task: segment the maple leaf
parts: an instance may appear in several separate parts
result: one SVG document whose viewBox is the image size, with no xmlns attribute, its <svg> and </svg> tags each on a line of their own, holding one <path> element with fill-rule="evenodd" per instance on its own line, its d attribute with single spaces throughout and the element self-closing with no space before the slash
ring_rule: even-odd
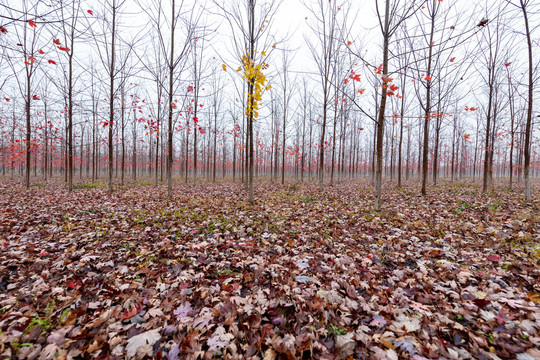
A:
<svg viewBox="0 0 540 360">
<path fill-rule="evenodd" d="M 214 352 L 220 355 L 221 353 L 221 349 L 229 345 L 231 340 L 234 339 L 234 335 L 227 333 L 226 332 L 223 326 L 219 326 L 214 332 L 211 337 L 207 340 L 207 344 L 209 347 L 209 351 Z"/>
<path fill-rule="evenodd" d="M 489 256 L 488 255 L 487 259 L 494 262 L 499 262 L 500 260 L 500 256 L 496 254 L 493 254 Z"/>
<path fill-rule="evenodd" d="M 54 344 L 49 344 L 43 348 L 39 354 L 39 359 L 49 360 L 50 359 L 56 359 L 56 358 L 60 351 L 60 349 L 57 345 L 53 343 Z"/>
<path fill-rule="evenodd" d="M 210 321 L 214 320 L 213 319 L 213 316 L 209 315 L 207 316 L 200 316 L 195 318 L 193 322 L 193 328 L 196 329 L 201 330 L 207 326 L 209 325 Z"/>
<path fill-rule="evenodd" d="M 431 79 L 431 75 L 430 77 L 429 75 L 425 77 L 426 82 L 427 81 L 430 81 Z"/>
<path fill-rule="evenodd" d="M 159 308 L 158 307 L 154 307 L 150 309 L 149 309 L 147 313 L 150 317 L 159 317 L 164 316 L 164 315 L 163 311 Z"/>
<path fill-rule="evenodd" d="M 387 322 L 383 316 L 379 315 L 375 315 L 370 323 L 371 327 L 372 326 L 382 327 L 385 326 Z"/>
<path fill-rule="evenodd" d="M 61 346 L 66 343 L 68 339 L 67 340 L 66 335 L 70 332 L 73 327 L 72 325 L 68 326 L 52 332 L 47 338 L 47 343 L 56 345 Z"/>
<path fill-rule="evenodd" d="M 338 359 L 345 359 L 353 355 L 356 343 L 353 337 L 355 333 L 351 332 L 345 335 L 339 335 L 336 337 L 335 344 L 338 351 Z"/>
<path fill-rule="evenodd" d="M 400 313 L 392 324 L 393 326 L 399 330 L 404 330 L 407 332 L 412 332 L 416 331 L 420 329 L 420 324 L 419 320 L 415 318 L 411 318 L 403 313 Z"/>
<path fill-rule="evenodd" d="M 138 349 L 147 345 L 153 346 L 157 341 L 161 339 L 160 330 L 162 328 L 157 328 L 159 329 L 150 330 L 135 336 L 131 337 L 127 342 L 126 348 L 127 354 L 126 354 L 128 359 L 134 357 L 137 353 Z"/>
<path fill-rule="evenodd" d="M 408 338 L 404 338 L 406 339 L 396 341 L 393 345 L 400 349 L 400 350 L 408 352 L 410 356 L 413 356 L 416 352 L 416 350 L 414 345 Z"/>
<path fill-rule="evenodd" d="M 190 302 L 186 302 L 182 304 L 179 307 L 173 311 L 174 315 L 176 315 L 178 320 L 182 320 L 187 317 L 192 310 Z"/>
<path fill-rule="evenodd" d="M 61 43 L 59 39 L 54 39 L 53 37 L 53 43 L 56 45 L 61 45 Z"/>
<path fill-rule="evenodd" d="M 298 275 L 300 276 L 296 276 L 295 278 L 297 282 L 302 284 L 306 284 L 311 281 L 311 278 L 308 276 L 302 275 Z"/>
<path fill-rule="evenodd" d="M 122 320 L 130 319 L 139 313 L 142 307 L 142 305 L 137 299 L 129 298 L 125 303 L 123 307 L 125 310 L 122 315 Z"/>
<path fill-rule="evenodd" d="M 37 26 L 33 20 L 29 20 L 28 23 L 29 26 L 32 27 L 36 28 Z"/>
<path fill-rule="evenodd" d="M 56 65 L 56 62 L 52 60 L 48 60 L 48 63 L 54 65 Z"/>
<path fill-rule="evenodd" d="M 93 15 L 93 11 L 91 10 L 87 10 L 87 13 L 91 15 Z"/>
<path fill-rule="evenodd" d="M 449 61 L 451 62 L 454 62 L 456 58 L 455 57 L 452 57 L 452 59 L 451 57 Z"/>
<path fill-rule="evenodd" d="M 529 291 L 528 293 L 528 297 L 530 301 L 537 303 L 540 303 L 540 293 L 535 291 Z"/>
</svg>

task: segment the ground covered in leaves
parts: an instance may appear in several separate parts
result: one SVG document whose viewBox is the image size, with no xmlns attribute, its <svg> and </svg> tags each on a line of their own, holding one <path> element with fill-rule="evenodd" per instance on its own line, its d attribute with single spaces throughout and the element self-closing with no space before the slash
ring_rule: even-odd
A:
<svg viewBox="0 0 540 360">
<path fill-rule="evenodd" d="M 0 184 L 0 359 L 57 359 L 122 358 L 193 359 L 199 358 L 308 359 L 540 359 L 540 213 L 538 200 L 526 207 L 519 192 L 497 189 L 485 196 L 475 184 L 443 184 L 420 197 L 416 183 L 400 190 L 388 185 L 381 213 L 372 211 L 372 188 L 366 179 L 318 190 L 312 185 L 291 183 L 286 186 L 261 183 L 256 186 L 256 205 L 249 206 L 241 183 L 174 185 L 174 200 L 166 201 L 166 187 L 135 183 L 108 195 L 103 187 L 88 185 L 69 193 L 56 184 L 34 187 L 28 192 L 13 183 Z M 538 199 L 538 183 L 533 194 Z"/>
</svg>

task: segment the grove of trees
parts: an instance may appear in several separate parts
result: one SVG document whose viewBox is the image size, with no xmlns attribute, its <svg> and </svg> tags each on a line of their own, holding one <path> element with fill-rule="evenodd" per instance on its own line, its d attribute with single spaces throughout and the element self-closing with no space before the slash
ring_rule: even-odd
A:
<svg viewBox="0 0 540 360">
<path fill-rule="evenodd" d="M 254 202 L 254 180 L 264 178 L 284 183 L 286 178 L 298 181 L 315 180 L 320 188 L 360 176 L 373 178 L 376 210 L 380 208 L 382 181 L 393 181 L 399 188 L 404 180 L 419 178 L 423 195 L 440 179 L 481 179 L 484 193 L 495 183 L 523 184 L 525 199 L 531 201 L 531 179 L 540 175 L 537 97 L 540 4 L 532 0 L 462 1 L 436 0 L 373 0 L 360 5 L 350 0 L 314 0 L 301 3 L 275 0 L 229 0 L 225 1 L 153 0 L 64 0 L 48 4 L 38 0 L 2 1 L 0 8 L 0 170 L 3 177 L 24 179 L 26 187 L 55 178 L 63 179 L 71 192 L 77 178 L 92 182 L 105 181 L 110 192 L 130 179 L 149 178 L 156 185 L 166 180 L 171 197 L 173 182 L 219 181 L 220 177 L 244 182 L 249 190 L 249 202 Z M 290 15 L 290 7 L 303 13 Z M 292 18 L 300 20 L 295 25 L 287 22 Z"/>
</svg>

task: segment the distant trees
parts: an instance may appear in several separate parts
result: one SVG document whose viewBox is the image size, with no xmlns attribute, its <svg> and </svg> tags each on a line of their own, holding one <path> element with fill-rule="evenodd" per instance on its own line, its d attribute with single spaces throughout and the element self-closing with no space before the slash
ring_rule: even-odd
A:
<svg viewBox="0 0 540 360">
<path fill-rule="evenodd" d="M 375 182 L 375 199 L 374 204 L 375 210 L 380 210 L 383 164 L 383 150 L 384 130 L 386 107 L 387 98 L 391 85 L 391 74 L 389 70 L 389 62 L 390 42 L 392 37 L 404 22 L 415 13 L 418 9 L 426 1 L 409 1 L 402 5 L 398 0 L 391 7 L 390 0 L 385 0 L 384 15 L 382 15 L 377 2 L 376 8 L 379 21 L 379 27 L 381 31 L 383 39 L 382 62 L 379 72 L 382 73 L 381 79 L 382 83 L 382 91 L 380 95 L 380 100 L 376 125 L 376 159 Z"/>
<path fill-rule="evenodd" d="M 340 31 L 340 23 L 338 18 L 341 7 L 336 1 L 332 2 L 327 2 L 323 0 L 317 0 L 309 10 L 315 19 L 314 23 L 309 23 L 310 28 L 316 37 L 317 44 L 310 37 L 306 37 L 306 42 L 316 64 L 322 93 L 321 103 L 322 111 L 322 120 L 320 132 L 318 167 L 318 174 L 319 188 L 323 189 L 325 158 L 325 143 L 330 101 L 332 98 L 332 84 L 335 83 L 335 54 L 342 38 Z"/>
<path fill-rule="evenodd" d="M 497 0 L 474 8 L 475 16 L 465 16 L 459 2 L 431 0 L 399 1 L 378 0 L 362 9 L 376 12 L 375 24 L 365 24 L 356 17 L 360 5 L 354 2 L 308 1 L 303 27 L 309 33 L 288 34 L 297 41 L 277 40 L 273 29 L 281 0 L 233 0 L 198 3 L 191 0 L 141 1 L 133 11 L 124 0 L 101 0 L 98 8 L 89 9 L 79 0 L 63 0 L 50 7 L 38 1 L 26 0 L 0 9 L 0 60 L 7 70 L 0 74 L 0 175 L 24 177 L 24 185 L 30 189 L 32 173 L 48 182 L 51 176 L 61 175 L 69 192 L 85 171 L 89 181 L 105 180 L 109 192 L 117 180 L 120 185 L 148 175 L 156 186 L 166 179 L 168 195 L 171 199 L 175 174 L 181 174 L 187 182 L 216 181 L 229 175 L 244 182 L 250 203 L 254 202 L 254 179 L 268 177 L 285 186 L 287 178 L 302 181 L 315 179 L 319 188 L 359 176 L 373 176 L 375 209 L 381 209 L 384 178 L 400 187 L 413 176 L 421 178 L 421 193 L 426 194 L 430 175 L 435 186 L 446 178 L 451 181 L 482 175 L 482 189 L 487 192 L 498 177 L 508 177 L 511 188 L 524 179 L 526 201 L 532 201 L 531 177 L 538 176 L 538 138 L 534 132 L 534 89 L 538 63 L 533 50 L 537 5 L 531 0 Z M 227 31 L 214 32 L 218 19 L 229 24 Z M 353 34 L 352 23 L 367 25 L 365 32 Z M 271 96 L 262 95 L 273 86 Z M 141 24 L 128 29 L 127 23 Z M 278 49 L 283 58 L 273 56 Z"/>
<path fill-rule="evenodd" d="M 14 33 L 14 42 L 8 45 L 10 52 L 4 58 L 9 65 L 16 80 L 16 85 L 20 96 L 24 101 L 24 107 L 26 134 L 24 139 L 25 149 L 25 184 L 26 190 L 30 188 L 31 157 L 32 149 L 32 103 L 40 101 L 40 96 L 35 92 L 38 87 L 36 81 L 36 75 L 38 67 L 46 64 L 41 55 L 43 43 L 42 36 L 45 13 L 39 3 L 28 0 L 22 0 L 19 8 L 7 7 L 3 9 L 10 12 L 2 18 L 10 20 L 12 24 L 22 26 L 13 26 L 10 28 Z M 8 33 L 6 27 L 2 26 L 2 33 Z"/>
</svg>

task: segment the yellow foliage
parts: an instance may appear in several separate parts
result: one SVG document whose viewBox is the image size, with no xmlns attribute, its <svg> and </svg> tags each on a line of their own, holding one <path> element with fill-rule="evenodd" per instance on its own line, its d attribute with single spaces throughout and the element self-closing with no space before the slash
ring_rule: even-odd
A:
<svg viewBox="0 0 540 360">
<path fill-rule="evenodd" d="M 242 57 L 243 68 L 244 68 L 243 78 L 247 80 L 248 84 L 253 86 L 253 92 L 252 96 L 248 96 L 247 107 L 246 105 L 245 114 L 249 117 L 251 114 L 255 122 L 258 116 L 259 103 L 262 99 L 262 93 L 271 89 L 271 85 L 266 85 L 267 79 L 261 70 L 267 69 L 268 65 L 264 62 L 260 64 L 255 64 L 254 60 L 249 58 L 245 53 Z M 264 51 L 260 54 L 267 56 Z"/>
</svg>

